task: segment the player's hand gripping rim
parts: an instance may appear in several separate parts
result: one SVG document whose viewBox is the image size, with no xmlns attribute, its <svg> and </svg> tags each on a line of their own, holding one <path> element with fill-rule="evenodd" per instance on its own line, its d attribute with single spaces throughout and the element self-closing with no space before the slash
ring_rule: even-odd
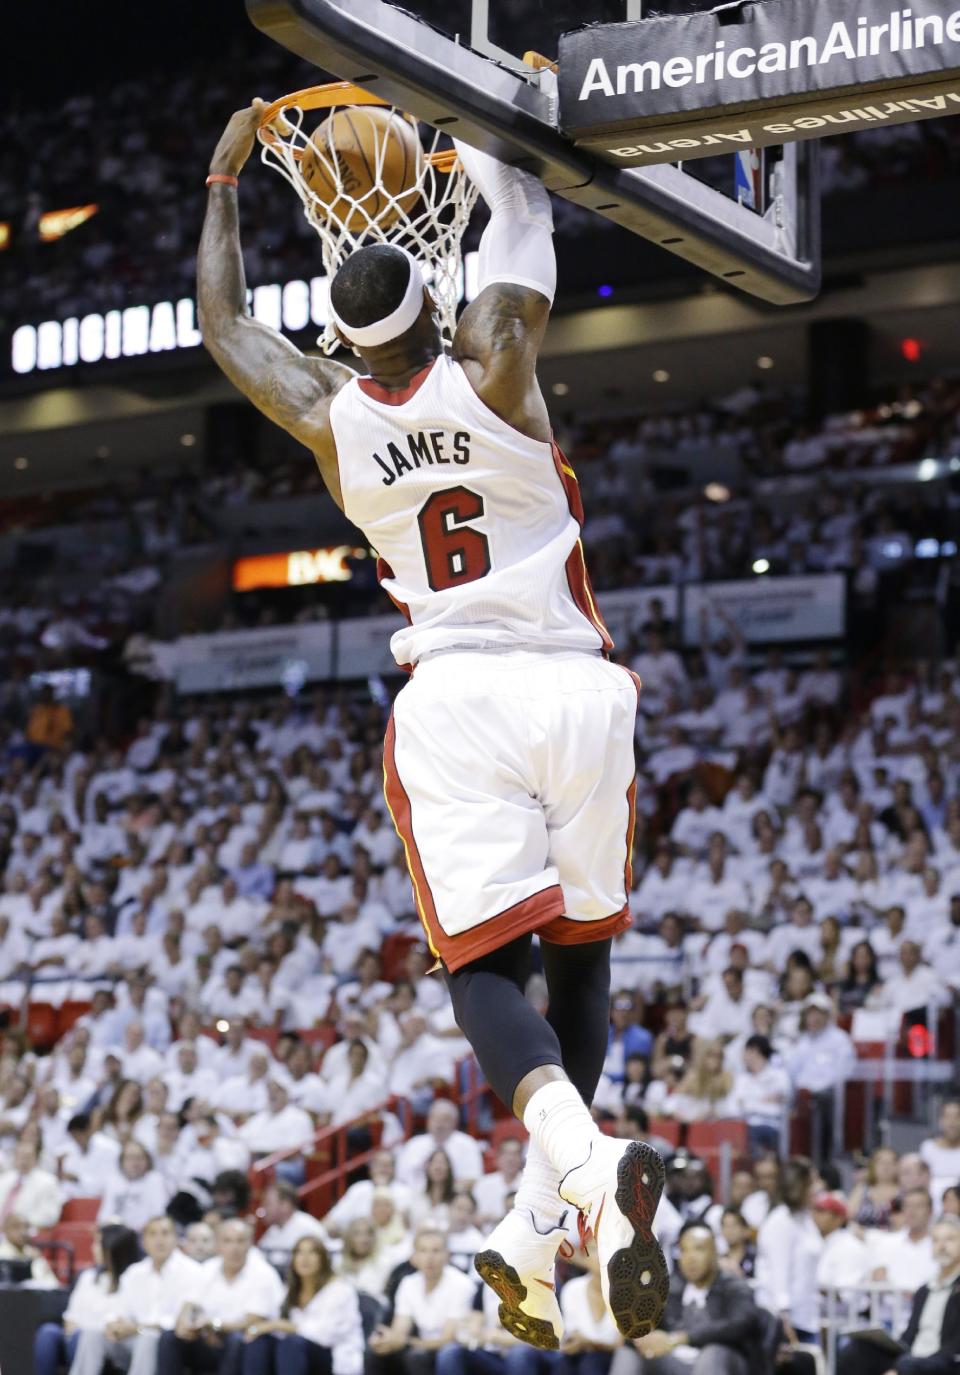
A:
<svg viewBox="0 0 960 1375">
<path fill-rule="evenodd" d="M 238 176 L 251 154 L 267 103 L 259 98 L 255 98 L 251 105 L 234 113 L 228 122 L 219 140 L 210 163 L 209 170 L 210 175 L 221 175 Z"/>
</svg>

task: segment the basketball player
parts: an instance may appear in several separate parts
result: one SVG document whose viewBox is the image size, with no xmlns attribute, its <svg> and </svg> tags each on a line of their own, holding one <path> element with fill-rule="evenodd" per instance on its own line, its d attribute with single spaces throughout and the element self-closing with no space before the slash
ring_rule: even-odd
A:
<svg viewBox="0 0 960 1375">
<path fill-rule="evenodd" d="M 622 1334 L 635 1338 L 656 1327 L 669 1281 L 652 1225 L 663 1184 L 663 1160 L 649 1145 L 601 1136 L 588 1110 L 601 1072 L 608 1036 L 611 937 L 631 923 L 627 906 L 635 781 L 633 745 L 638 683 L 605 655 L 612 644 L 593 601 L 579 537 L 582 512 L 575 476 L 556 447 L 534 369 L 556 286 L 550 199 L 540 181 L 463 145 L 457 151 L 491 211 L 479 250 L 480 291 L 463 312 L 449 355 L 444 352 L 436 309 L 415 259 L 383 243 L 357 249 L 331 282 L 330 301 L 339 336 L 363 361 L 366 377 L 336 362 L 304 357 L 288 340 L 247 314 L 235 181 L 252 149 L 263 103 L 233 115 L 212 158 L 209 201 L 199 254 L 199 313 L 204 342 L 226 375 L 258 408 L 312 450 L 333 499 L 379 553 L 382 584 L 408 622 L 391 640 L 397 662 L 416 670 L 397 697 L 385 743 L 385 792 L 408 861 L 420 915 L 434 956 L 441 962 L 457 1018 L 494 1090 L 526 1125 L 532 1138 L 516 1206 L 492 1234 L 476 1268 L 499 1295 L 503 1326 L 532 1345 L 554 1349 L 563 1331 L 552 1271 L 573 1208 L 580 1210 L 595 1237 L 605 1298 Z M 524 998 L 533 934 L 538 933 L 550 997 L 546 1020 Z"/>
</svg>

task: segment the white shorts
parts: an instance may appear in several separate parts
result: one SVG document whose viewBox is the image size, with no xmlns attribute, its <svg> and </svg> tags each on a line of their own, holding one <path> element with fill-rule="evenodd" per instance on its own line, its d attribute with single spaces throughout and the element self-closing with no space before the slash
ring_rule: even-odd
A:
<svg viewBox="0 0 960 1375">
<path fill-rule="evenodd" d="M 591 941 L 614 935 L 630 924 L 628 899 L 636 782 L 633 742 L 640 681 L 627 670 L 598 656 L 583 653 L 528 651 L 456 651 L 423 659 L 397 698 L 384 745 L 385 798 L 405 849 L 421 919 L 432 951 L 451 971 L 529 931 L 558 944 Z"/>
</svg>

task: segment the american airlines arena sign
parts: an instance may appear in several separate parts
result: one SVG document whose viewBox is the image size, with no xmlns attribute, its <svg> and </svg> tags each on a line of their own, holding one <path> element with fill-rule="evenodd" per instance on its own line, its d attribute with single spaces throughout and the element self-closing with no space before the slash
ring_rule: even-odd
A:
<svg viewBox="0 0 960 1375">
<path fill-rule="evenodd" d="M 891 4 L 889 0 L 859 0 L 855 7 L 818 0 L 743 0 L 711 11 L 584 28 L 561 37 L 559 56 L 560 125 L 574 143 L 619 166 L 639 166 L 706 156 L 743 147 L 777 144 L 960 113 L 960 11 L 955 0 L 913 0 L 909 6 Z"/>
<path fill-rule="evenodd" d="M 203 342 L 196 321 L 195 299 L 183 298 L 177 301 L 163 301 L 150 305 L 137 305 L 55 321 L 21 325 L 12 334 L 10 365 L 14 373 L 22 375 L 114 360 L 198 347 Z M 320 276 L 307 280 L 295 279 L 286 283 L 259 286 L 248 293 L 248 306 L 253 316 L 276 329 L 296 334 L 313 327 L 321 329 L 327 324 L 329 280 Z M 478 254 L 474 251 L 464 255 L 461 271 L 460 298 L 470 301 L 476 295 Z"/>
</svg>

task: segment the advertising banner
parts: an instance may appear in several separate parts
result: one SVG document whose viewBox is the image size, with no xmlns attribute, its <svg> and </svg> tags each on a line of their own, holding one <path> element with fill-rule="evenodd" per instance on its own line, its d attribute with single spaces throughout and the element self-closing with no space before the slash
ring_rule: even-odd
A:
<svg viewBox="0 0 960 1375">
<path fill-rule="evenodd" d="M 887 0 L 864 0 L 850 9 L 818 0 L 747 0 L 704 12 L 585 27 L 561 37 L 559 52 L 559 109 L 561 130 L 579 146 L 619 167 L 647 166 L 960 113 L 960 10 L 954 0 L 911 0 L 909 7 Z"/>
</svg>

